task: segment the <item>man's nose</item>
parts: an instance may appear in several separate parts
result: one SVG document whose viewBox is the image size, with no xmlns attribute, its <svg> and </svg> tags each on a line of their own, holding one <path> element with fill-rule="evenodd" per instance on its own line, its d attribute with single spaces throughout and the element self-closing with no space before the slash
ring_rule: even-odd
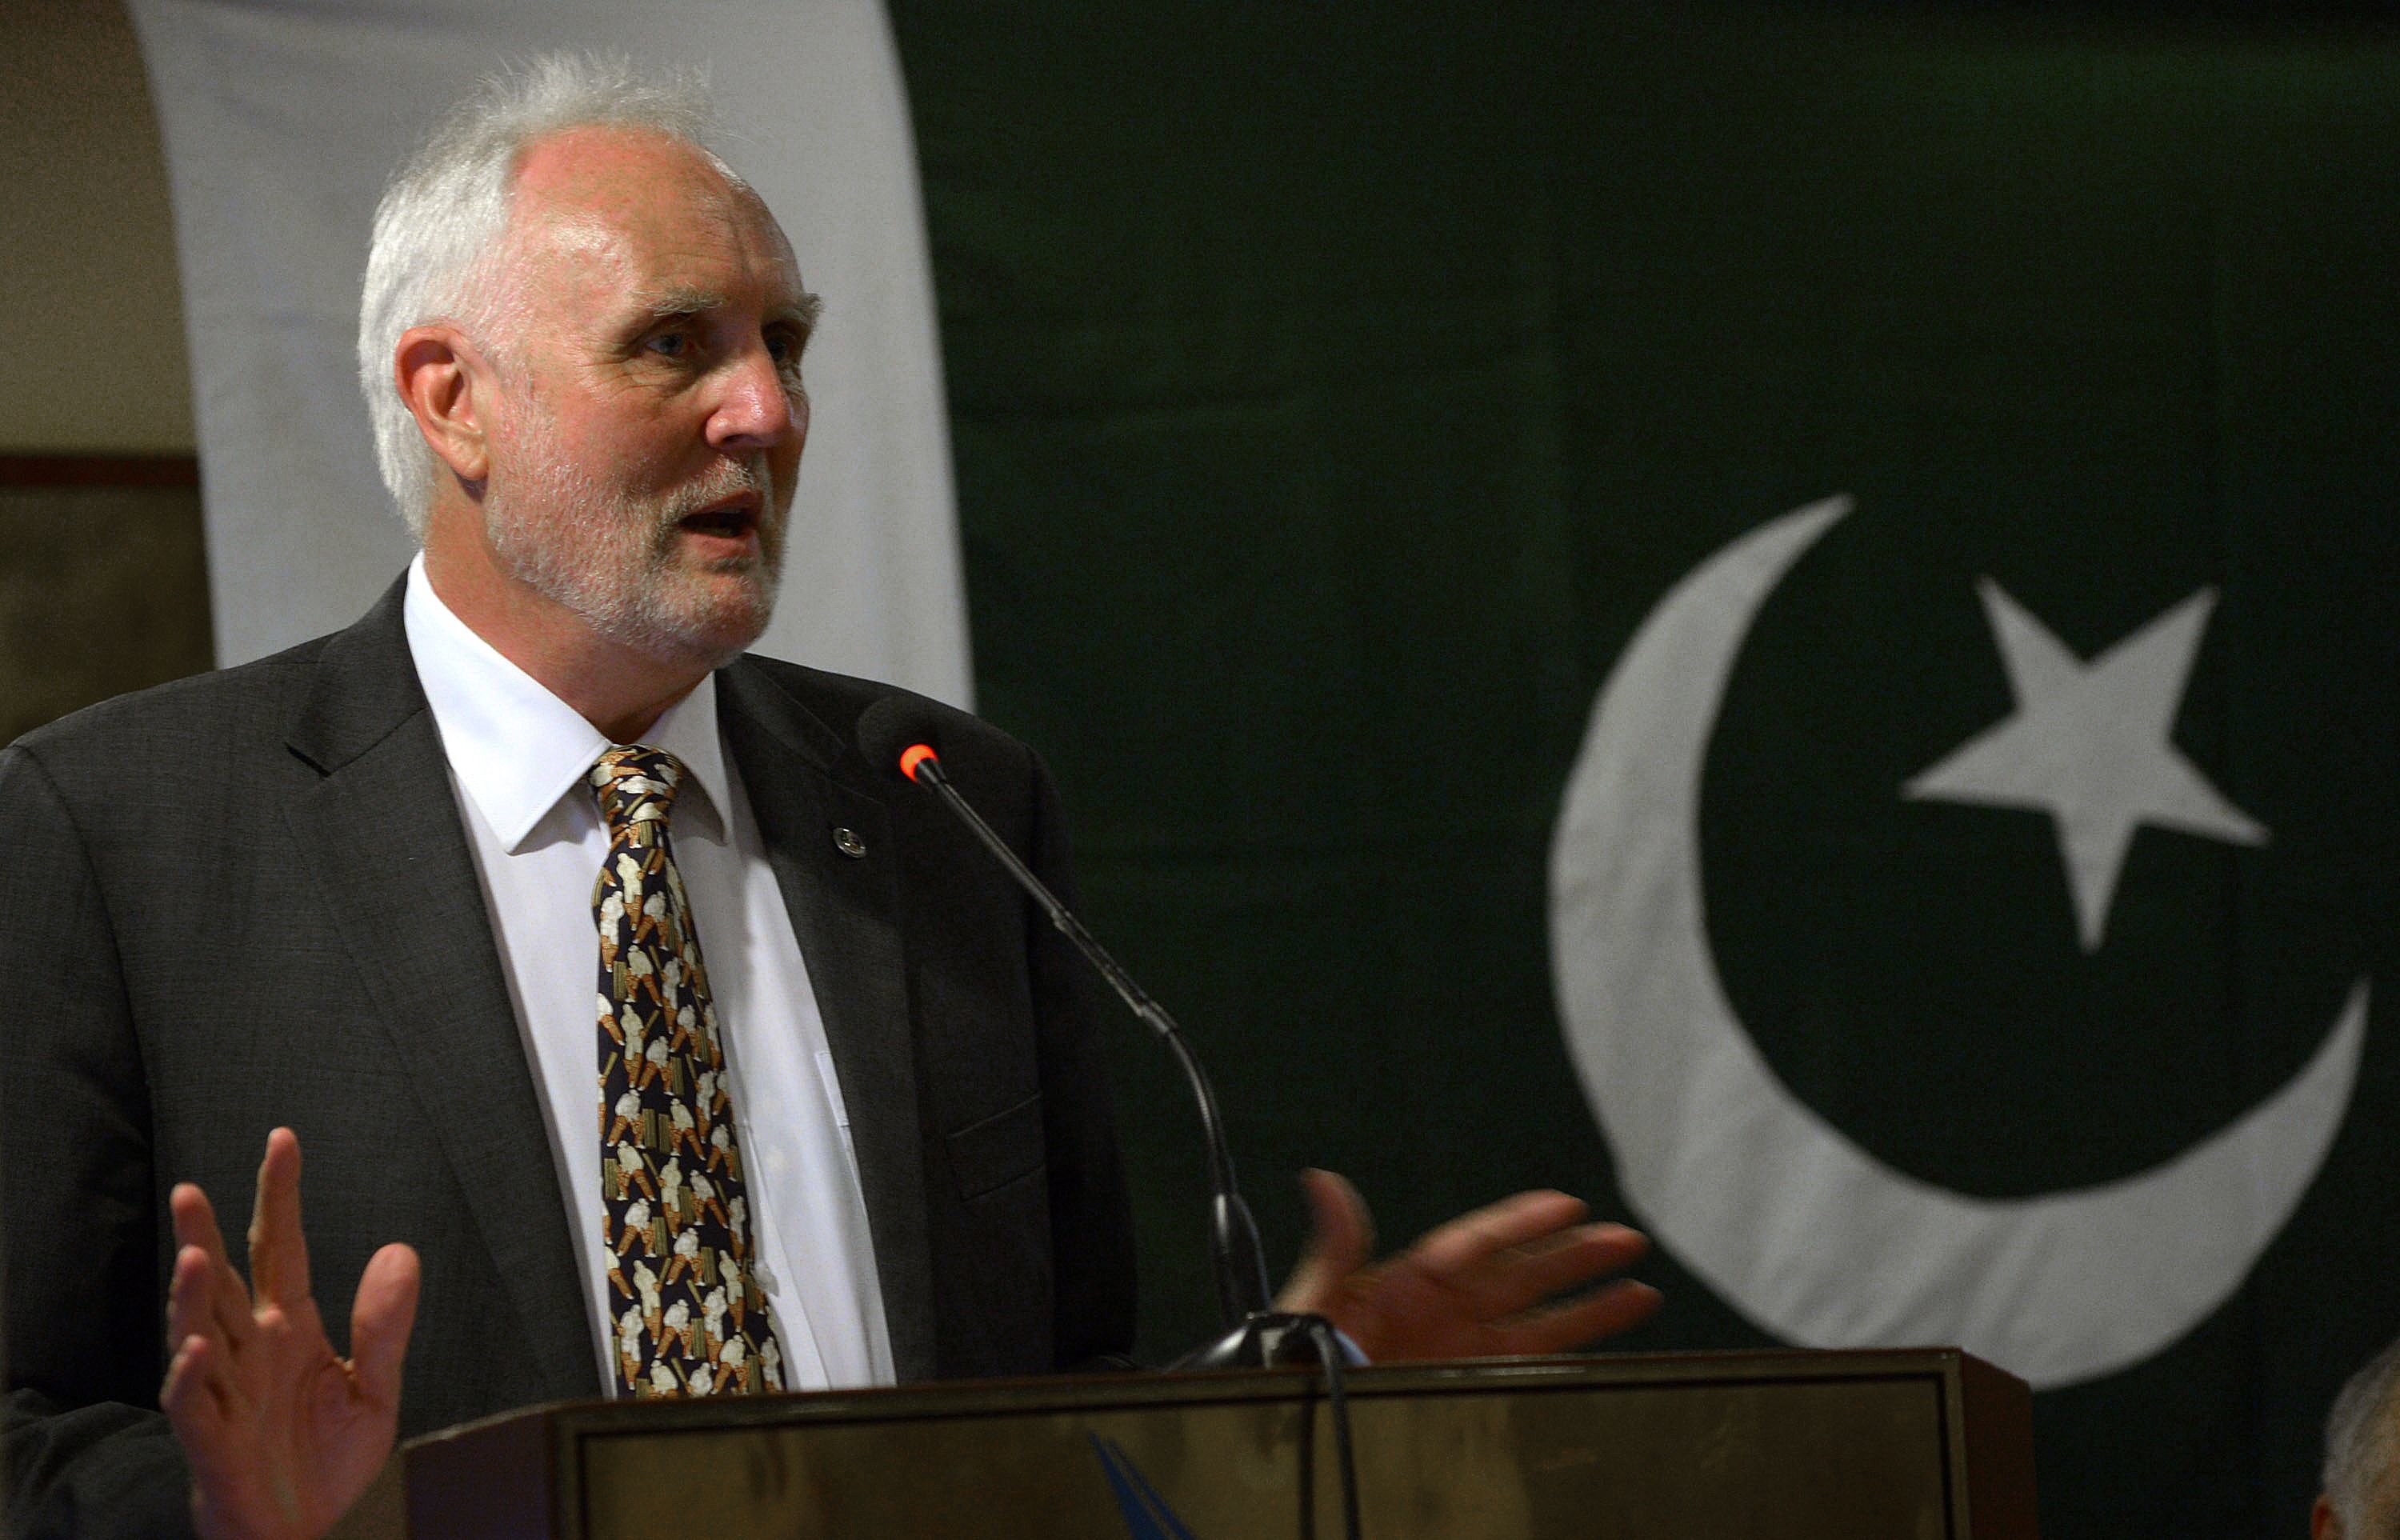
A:
<svg viewBox="0 0 2400 1540">
<path fill-rule="evenodd" d="M 800 419 L 796 411 L 797 382 L 787 378 L 763 346 L 756 346 L 727 364 L 721 393 L 707 423 L 707 436 L 712 446 L 731 452 L 775 449 L 797 431 Z"/>
</svg>

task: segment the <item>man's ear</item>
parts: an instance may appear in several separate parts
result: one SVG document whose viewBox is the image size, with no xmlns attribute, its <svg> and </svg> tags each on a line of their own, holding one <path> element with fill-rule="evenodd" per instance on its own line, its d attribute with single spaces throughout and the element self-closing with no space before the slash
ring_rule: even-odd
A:
<svg viewBox="0 0 2400 1540">
<path fill-rule="evenodd" d="M 486 360 L 457 327 L 437 323 L 411 328 L 402 334 L 394 353 L 395 384 L 431 451 L 462 481 L 479 484 L 488 476 L 490 413 L 496 403 L 497 381 Z"/>
</svg>

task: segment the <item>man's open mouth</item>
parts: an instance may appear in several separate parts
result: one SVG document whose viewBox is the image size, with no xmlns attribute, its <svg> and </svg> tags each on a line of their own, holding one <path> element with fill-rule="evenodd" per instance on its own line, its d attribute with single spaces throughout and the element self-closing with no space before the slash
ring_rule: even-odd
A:
<svg viewBox="0 0 2400 1540">
<path fill-rule="evenodd" d="M 703 509 L 678 521 L 678 527 L 697 534 L 730 539 L 743 539 L 755 532 L 759 525 L 760 508 L 756 494 L 746 494 L 741 497 Z"/>
</svg>

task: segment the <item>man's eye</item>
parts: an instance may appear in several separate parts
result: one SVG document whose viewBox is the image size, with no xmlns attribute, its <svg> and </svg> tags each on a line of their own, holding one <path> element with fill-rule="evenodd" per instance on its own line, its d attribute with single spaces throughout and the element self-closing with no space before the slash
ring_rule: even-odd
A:
<svg viewBox="0 0 2400 1540">
<path fill-rule="evenodd" d="M 689 338 L 681 332 L 667 332 L 651 336 L 645 345 L 648 350 L 664 358 L 678 359 L 686 356 L 689 348 Z"/>
<path fill-rule="evenodd" d="M 772 333 L 766 337 L 765 344 L 770 359 L 781 368 L 790 369 L 798 366 L 802 349 L 800 340 L 786 333 Z"/>
</svg>

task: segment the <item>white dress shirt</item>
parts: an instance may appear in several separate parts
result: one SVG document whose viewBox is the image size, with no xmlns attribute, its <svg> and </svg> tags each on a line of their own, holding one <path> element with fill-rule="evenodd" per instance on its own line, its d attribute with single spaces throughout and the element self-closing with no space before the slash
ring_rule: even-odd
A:
<svg viewBox="0 0 2400 1540">
<path fill-rule="evenodd" d="M 714 675 L 664 713 L 642 742 L 674 755 L 689 771 L 672 815 L 669 835 L 708 971 L 729 1072 L 749 1199 L 757 1279 L 770 1302 L 789 1389 L 893 1383 L 891 1352 L 861 1189 L 837 1078 L 804 960 L 736 769 L 721 748 Z M 602 1229 L 598 1034 L 593 1012 L 598 950 L 591 892 L 607 849 L 607 831 L 585 777 L 610 740 L 471 631 L 434 594 L 420 555 L 409 570 L 403 613 L 407 640 L 440 736 L 552 1141 L 564 1201 L 582 1254 L 587 1318 L 603 1384 L 616 1394 L 607 1254 Z"/>
</svg>

